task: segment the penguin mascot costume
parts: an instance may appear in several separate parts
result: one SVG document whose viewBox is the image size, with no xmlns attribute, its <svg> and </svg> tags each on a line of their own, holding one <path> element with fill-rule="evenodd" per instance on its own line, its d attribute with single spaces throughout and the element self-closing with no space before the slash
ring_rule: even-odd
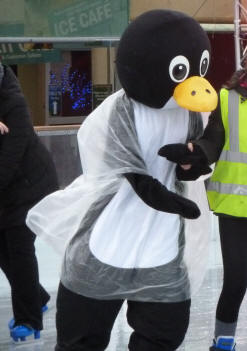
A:
<svg viewBox="0 0 247 351">
<path fill-rule="evenodd" d="M 123 303 L 127 299 L 127 320 L 133 331 L 130 337 L 129 351 L 171 351 L 177 349 L 184 339 L 189 320 L 191 285 L 189 267 L 184 260 L 185 243 L 184 218 L 194 220 L 200 216 L 200 210 L 196 203 L 184 196 L 184 185 L 176 178 L 177 165 L 163 157 L 163 145 L 175 143 L 183 143 L 200 135 L 202 122 L 198 112 L 215 110 L 217 103 L 217 94 L 205 78 L 210 60 L 210 45 L 206 34 L 196 21 L 183 13 L 164 10 L 154 10 L 142 14 L 127 27 L 120 40 L 116 60 L 117 73 L 123 88 L 105 99 L 87 118 L 80 128 L 78 134 L 78 142 L 83 172 L 71 185 L 46 197 L 28 212 L 27 223 L 32 231 L 46 239 L 64 255 L 57 301 L 57 342 L 56 351 L 82 350 L 101 351 L 106 349 L 114 322 Z M 202 164 L 206 174 L 210 171 L 206 165 Z M 193 261 L 199 254 L 194 252 Z M 198 236 L 191 231 L 190 236 Z"/>
</svg>

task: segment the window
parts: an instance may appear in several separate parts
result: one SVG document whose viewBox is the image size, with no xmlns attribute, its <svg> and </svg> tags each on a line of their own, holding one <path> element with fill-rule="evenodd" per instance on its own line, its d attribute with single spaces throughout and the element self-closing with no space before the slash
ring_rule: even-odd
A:
<svg viewBox="0 0 247 351">
<path fill-rule="evenodd" d="M 58 124 L 56 123 L 68 124 L 80 122 L 92 111 L 92 86 L 91 63 L 91 53 L 90 49 L 85 51 L 72 51 L 63 53 L 63 62 L 59 63 L 50 63 L 48 82 L 48 112 L 49 124 Z"/>
</svg>

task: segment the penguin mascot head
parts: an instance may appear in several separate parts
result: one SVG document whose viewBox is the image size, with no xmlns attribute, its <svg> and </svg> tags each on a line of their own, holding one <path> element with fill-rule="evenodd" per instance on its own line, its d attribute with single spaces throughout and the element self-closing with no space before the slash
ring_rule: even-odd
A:
<svg viewBox="0 0 247 351">
<path fill-rule="evenodd" d="M 207 73 L 210 61 L 210 43 L 206 33 L 198 23 L 191 17 L 181 12 L 166 10 L 153 10 L 144 13 L 135 19 L 127 28 L 123 34 L 120 41 L 117 54 L 116 63 L 117 70 L 120 82 L 128 96 L 150 107 L 156 108 L 160 108 L 164 106 L 173 95 L 178 105 L 189 110 L 199 112 L 208 112 L 214 110 L 217 104 L 217 95 L 214 89 L 204 77 Z"/>
</svg>

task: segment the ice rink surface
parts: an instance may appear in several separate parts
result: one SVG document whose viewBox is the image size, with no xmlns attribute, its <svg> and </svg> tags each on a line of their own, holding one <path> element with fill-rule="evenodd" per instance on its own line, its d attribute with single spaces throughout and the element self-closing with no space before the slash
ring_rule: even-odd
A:
<svg viewBox="0 0 247 351">
<path fill-rule="evenodd" d="M 59 280 L 59 270 L 60 262 L 53 250 L 42 241 L 37 238 L 36 245 L 36 250 L 39 263 L 40 277 L 41 282 L 51 294 L 51 300 L 48 305 L 50 309 L 44 315 L 44 330 L 42 331 L 40 341 L 32 342 L 28 344 L 14 345 L 10 340 L 7 324 L 12 315 L 10 297 L 10 289 L 4 276 L 0 271 L 0 351 L 53 351 L 56 340 L 55 317 L 55 308 L 56 292 Z M 190 324 L 185 340 L 179 351 L 207 351 L 212 340 L 214 321 L 215 308 L 218 296 L 220 291 L 222 279 L 222 271 L 220 250 L 217 229 L 217 223 L 214 219 L 212 233 L 210 243 L 210 253 L 207 273 L 202 286 L 196 295 L 192 298 L 192 304 Z M 125 310 L 126 306 L 124 305 L 116 321 L 112 334 L 111 341 L 106 351 L 127 351 L 128 340 L 131 330 L 126 323 L 125 314 Z M 237 351 L 247 351 L 247 302 L 245 298 L 241 308 L 237 332 Z"/>
</svg>

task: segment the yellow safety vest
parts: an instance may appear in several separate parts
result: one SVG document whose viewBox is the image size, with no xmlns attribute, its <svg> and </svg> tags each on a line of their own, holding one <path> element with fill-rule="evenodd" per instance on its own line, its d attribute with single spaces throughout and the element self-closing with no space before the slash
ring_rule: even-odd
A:
<svg viewBox="0 0 247 351">
<path fill-rule="evenodd" d="M 238 95 L 234 90 L 221 89 L 220 93 L 221 113 L 223 123 L 225 132 L 225 143 L 220 157 L 215 166 L 214 171 L 207 185 L 207 194 L 210 207 L 214 212 L 239 217 L 247 217 L 247 100 L 241 104 L 239 93 Z"/>
</svg>

